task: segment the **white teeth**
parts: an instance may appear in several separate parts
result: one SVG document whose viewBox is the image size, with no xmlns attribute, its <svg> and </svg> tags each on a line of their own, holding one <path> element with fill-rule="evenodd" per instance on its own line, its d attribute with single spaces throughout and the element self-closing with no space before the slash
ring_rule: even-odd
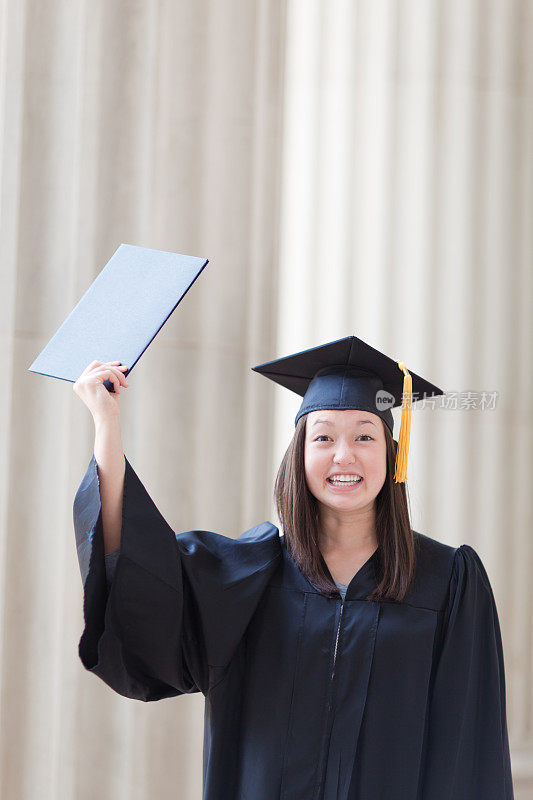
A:
<svg viewBox="0 0 533 800">
<path fill-rule="evenodd" d="M 341 476 L 336 476 L 334 477 L 329 477 L 329 481 L 332 483 L 343 484 L 348 485 L 352 485 L 361 481 L 363 477 L 357 476 L 345 476 L 347 477 Z"/>
</svg>

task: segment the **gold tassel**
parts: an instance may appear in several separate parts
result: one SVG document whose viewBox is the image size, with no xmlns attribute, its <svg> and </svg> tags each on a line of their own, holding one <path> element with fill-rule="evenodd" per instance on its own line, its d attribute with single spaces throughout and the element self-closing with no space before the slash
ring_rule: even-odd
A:
<svg viewBox="0 0 533 800">
<path fill-rule="evenodd" d="M 404 362 L 397 360 L 397 364 L 404 374 L 402 396 L 402 410 L 400 431 L 398 441 L 394 479 L 397 483 L 406 481 L 407 473 L 407 459 L 409 447 L 411 417 L 412 399 L 412 378 L 405 366 Z"/>
</svg>

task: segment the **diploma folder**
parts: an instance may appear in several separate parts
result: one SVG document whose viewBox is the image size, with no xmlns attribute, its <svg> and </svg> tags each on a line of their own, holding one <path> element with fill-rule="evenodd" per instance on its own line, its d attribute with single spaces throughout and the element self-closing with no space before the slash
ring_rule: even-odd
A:
<svg viewBox="0 0 533 800">
<path fill-rule="evenodd" d="M 208 259 L 152 249 L 126 244 L 121 244 L 54 335 L 28 369 L 33 372 L 68 381 L 75 382 L 87 366 L 94 360 L 106 362 L 118 359 L 129 368 L 124 374 L 128 374 L 193 284 L 208 262 Z M 103 383 L 110 391 L 114 391 L 110 380 Z"/>
</svg>

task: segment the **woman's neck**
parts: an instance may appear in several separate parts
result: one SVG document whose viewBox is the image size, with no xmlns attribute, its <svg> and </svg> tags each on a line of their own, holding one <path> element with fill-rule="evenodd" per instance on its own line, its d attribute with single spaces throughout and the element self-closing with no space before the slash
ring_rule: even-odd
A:
<svg viewBox="0 0 533 800">
<path fill-rule="evenodd" d="M 323 554 L 344 552 L 348 554 L 363 554 L 374 551 L 377 546 L 377 539 L 375 527 L 375 508 L 347 514 L 340 514 L 329 509 L 323 510 L 319 514 L 319 536 L 320 548 Z"/>
</svg>

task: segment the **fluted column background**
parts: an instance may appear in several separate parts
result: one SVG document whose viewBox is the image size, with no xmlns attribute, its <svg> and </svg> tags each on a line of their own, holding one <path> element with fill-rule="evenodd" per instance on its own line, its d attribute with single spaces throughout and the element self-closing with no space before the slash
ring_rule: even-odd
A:
<svg viewBox="0 0 533 800">
<path fill-rule="evenodd" d="M 0 797 L 4 800 L 147 800 L 192 800 L 201 796 L 203 696 L 195 695 L 153 704 L 135 703 L 117 695 L 83 669 L 76 650 L 82 627 L 82 599 L 72 523 L 72 501 L 93 450 L 93 424 L 88 411 L 65 383 L 28 373 L 26 369 L 121 242 L 207 257 L 211 262 L 134 370 L 121 400 L 124 451 L 175 532 L 197 528 L 235 535 L 268 516 L 268 459 L 271 437 L 266 404 L 250 365 L 266 359 L 274 348 L 279 160 L 285 11 L 282 0 L 208 2 L 49 0 L 44 3 L 5 0 L 2 6 L 2 246 L 0 439 L 1 545 L 0 557 L 1 673 Z"/>
<path fill-rule="evenodd" d="M 487 569 L 496 598 L 504 645 L 513 769 L 517 800 L 533 799 L 533 516 L 531 491 L 533 438 L 530 412 L 533 358 L 532 302 L 533 296 L 533 4 L 528 0 L 409 0 L 393 1 L 288 0 L 285 82 L 277 352 L 280 356 L 354 333 L 449 392 L 499 392 L 495 410 L 414 409 L 412 416 L 408 487 L 414 528 L 455 546 L 466 542 L 477 549 Z M 284 452 L 300 399 L 274 387 L 277 432 L 272 472 Z M 399 431 L 399 412 L 395 411 L 395 436 Z"/>
</svg>

